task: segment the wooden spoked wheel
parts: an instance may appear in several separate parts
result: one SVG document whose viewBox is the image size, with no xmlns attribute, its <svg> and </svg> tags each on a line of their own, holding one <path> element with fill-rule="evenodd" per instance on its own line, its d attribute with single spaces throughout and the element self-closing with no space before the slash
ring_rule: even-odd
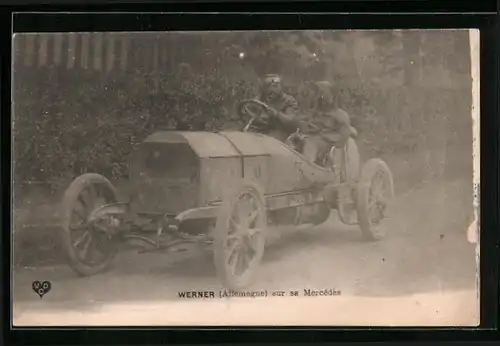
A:
<svg viewBox="0 0 500 346">
<path fill-rule="evenodd" d="M 108 231 L 107 227 L 113 227 L 109 219 L 90 222 L 89 218 L 92 212 L 100 207 L 117 201 L 115 188 L 107 179 L 100 175 L 90 173 L 77 177 L 65 192 L 62 203 L 61 244 L 71 267 L 79 274 L 85 276 L 94 275 L 107 269 L 116 253 L 115 241 Z"/>
<path fill-rule="evenodd" d="M 385 237 L 386 232 L 381 222 L 388 217 L 389 208 L 394 196 L 394 187 L 392 174 L 388 166 L 381 159 L 371 159 L 365 163 L 361 171 L 361 175 L 356 192 L 356 200 L 358 219 L 360 228 L 364 237 L 369 240 L 379 240 Z"/>
<path fill-rule="evenodd" d="M 259 266 L 264 253 L 265 241 L 265 232 L 267 225 L 267 216 L 264 197 L 259 187 L 254 182 L 243 182 L 228 196 L 221 208 L 216 223 L 214 238 L 214 260 L 218 276 L 226 288 L 234 290 L 241 290 L 250 284 Z"/>
</svg>

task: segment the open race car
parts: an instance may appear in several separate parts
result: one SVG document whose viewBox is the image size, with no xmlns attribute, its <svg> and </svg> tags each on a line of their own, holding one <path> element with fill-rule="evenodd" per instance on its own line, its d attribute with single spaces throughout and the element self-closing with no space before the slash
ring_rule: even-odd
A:
<svg viewBox="0 0 500 346">
<path fill-rule="evenodd" d="M 211 248 L 217 273 L 223 285 L 228 289 L 239 290 L 251 284 L 264 252 L 266 233 L 272 225 L 320 224 L 326 221 L 333 209 L 337 210 L 341 221 L 347 224 L 358 224 L 364 238 L 375 240 L 384 237 L 381 223 L 387 216 L 388 207 L 394 192 L 392 173 L 381 159 L 370 159 L 360 169 L 360 159 L 354 138 L 349 139 L 340 158 L 340 169 L 333 169 L 330 165 L 322 166 L 310 161 L 296 149 L 293 138 L 286 143 L 266 135 L 249 131 L 257 115 L 253 113 L 243 131 L 204 132 L 160 131 L 148 136 L 131 157 L 129 171 L 130 194 L 127 200 L 119 202 L 115 188 L 108 179 L 99 174 L 87 173 L 76 178 L 65 192 L 62 203 L 63 215 L 60 237 L 70 265 L 79 275 L 92 275 L 106 270 L 116 255 L 119 242 L 134 239 L 144 243 L 144 251 L 166 251 L 184 243 L 202 243 Z M 254 100 L 246 103 L 260 103 Z"/>
</svg>

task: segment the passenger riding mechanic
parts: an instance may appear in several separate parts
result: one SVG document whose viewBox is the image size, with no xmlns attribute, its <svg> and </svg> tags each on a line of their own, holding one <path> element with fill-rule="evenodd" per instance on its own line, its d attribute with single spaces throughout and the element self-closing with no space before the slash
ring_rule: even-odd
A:
<svg viewBox="0 0 500 346">
<path fill-rule="evenodd" d="M 329 152 L 333 146 L 339 149 L 336 156 L 340 155 L 340 151 L 344 148 L 347 141 L 350 136 L 357 137 L 357 132 L 355 128 L 351 126 L 350 117 L 346 112 L 338 107 L 335 97 L 332 92 L 333 86 L 330 82 L 324 81 L 314 83 L 314 87 L 317 98 L 316 108 L 310 116 L 298 116 L 296 110 L 298 108 L 296 100 L 292 97 L 288 95 L 284 96 L 277 102 L 275 97 L 274 102 L 266 98 L 262 100 L 269 105 L 273 105 L 279 109 L 286 109 L 285 105 L 291 105 L 287 113 L 270 108 L 266 111 L 274 120 L 279 122 L 281 126 L 274 126 L 286 131 L 286 136 L 296 130 L 297 136 L 292 135 L 291 139 L 297 150 L 302 152 L 309 160 L 323 166 L 327 160 Z M 273 82 L 270 76 L 270 83 L 265 85 L 275 86 L 277 90 L 281 91 L 279 80 Z M 283 140 L 283 133 L 280 139 Z"/>
<path fill-rule="evenodd" d="M 287 137 L 297 129 L 298 103 L 296 99 L 292 96 L 282 91 L 281 78 L 275 74 L 270 74 L 265 77 L 261 91 L 260 100 L 269 106 L 269 107 L 266 111 L 269 116 L 270 117 L 261 122 L 261 128 L 263 124 L 265 128 L 265 132 L 281 141 L 285 141 Z"/>
<path fill-rule="evenodd" d="M 356 129 L 351 125 L 350 118 L 347 112 L 339 108 L 332 91 L 333 87 L 331 83 L 326 81 L 314 83 L 317 95 L 317 103 L 311 119 L 308 119 L 308 123 L 313 125 L 301 130 L 306 134 L 306 138 L 304 142 L 303 154 L 312 161 L 319 164 L 323 164 L 332 146 L 340 149 L 345 147 L 349 136 L 356 137 L 357 133 Z"/>
</svg>

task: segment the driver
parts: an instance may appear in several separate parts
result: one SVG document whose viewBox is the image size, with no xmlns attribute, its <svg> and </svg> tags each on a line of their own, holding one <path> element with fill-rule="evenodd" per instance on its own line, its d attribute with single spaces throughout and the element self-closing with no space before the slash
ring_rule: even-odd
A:
<svg viewBox="0 0 500 346">
<path fill-rule="evenodd" d="M 296 99 L 292 96 L 283 92 L 280 77 L 275 74 L 268 74 L 264 79 L 259 100 L 271 107 L 265 111 L 270 115 L 265 121 L 265 126 L 268 134 L 283 142 L 285 141 L 287 137 L 297 129 L 297 123 L 298 103 Z"/>
</svg>

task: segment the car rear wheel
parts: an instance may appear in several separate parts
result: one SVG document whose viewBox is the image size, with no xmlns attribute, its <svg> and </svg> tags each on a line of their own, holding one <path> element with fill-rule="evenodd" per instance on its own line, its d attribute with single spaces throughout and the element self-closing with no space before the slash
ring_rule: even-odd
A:
<svg viewBox="0 0 500 346">
<path fill-rule="evenodd" d="M 240 290 L 250 285 L 262 260 L 265 244 L 265 233 L 267 226 L 267 215 L 264 196 L 259 186 L 253 182 L 243 181 L 230 193 L 221 206 L 214 231 L 214 261 L 217 273 L 223 285 L 227 288 L 233 290 Z"/>
<path fill-rule="evenodd" d="M 385 162 L 379 159 L 371 159 L 366 162 L 362 168 L 359 182 L 356 191 L 356 202 L 358 223 L 365 239 L 374 241 L 382 239 L 385 235 L 385 229 L 382 224 L 383 219 L 387 218 L 390 204 L 394 194 L 394 187 L 392 174 Z"/>
<path fill-rule="evenodd" d="M 101 229 L 98 224 L 89 222 L 89 217 L 93 211 L 100 207 L 117 201 L 116 190 L 108 180 L 99 174 L 89 173 L 77 177 L 65 192 L 62 203 L 61 237 L 61 244 L 71 266 L 79 275 L 88 276 L 104 271 L 108 268 L 116 254 L 116 244 L 110 235 Z"/>
</svg>

